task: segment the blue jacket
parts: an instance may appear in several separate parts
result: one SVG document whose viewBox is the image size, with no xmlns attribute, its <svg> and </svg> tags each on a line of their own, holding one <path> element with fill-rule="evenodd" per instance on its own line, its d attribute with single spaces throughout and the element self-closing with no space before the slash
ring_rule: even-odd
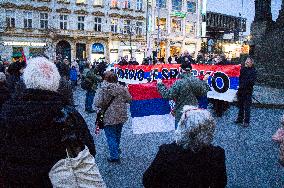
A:
<svg viewBox="0 0 284 188">
<path fill-rule="evenodd" d="M 71 68 L 70 71 L 70 80 L 72 81 L 76 81 L 77 79 L 77 75 L 78 77 L 76 68 Z"/>
</svg>

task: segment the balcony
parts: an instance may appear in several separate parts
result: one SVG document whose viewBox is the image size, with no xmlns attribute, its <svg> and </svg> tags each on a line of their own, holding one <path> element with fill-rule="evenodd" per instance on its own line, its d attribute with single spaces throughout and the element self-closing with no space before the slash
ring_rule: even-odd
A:
<svg viewBox="0 0 284 188">
<path fill-rule="evenodd" d="M 76 5 L 79 6 L 87 6 L 88 4 L 84 2 L 82 3 L 77 3 L 76 1 Z"/>
<path fill-rule="evenodd" d="M 104 6 L 102 5 L 93 5 L 94 8 L 104 8 Z"/>
<path fill-rule="evenodd" d="M 112 10 L 119 10 L 121 9 L 117 6 L 114 6 L 109 8 Z"/>
</svg>

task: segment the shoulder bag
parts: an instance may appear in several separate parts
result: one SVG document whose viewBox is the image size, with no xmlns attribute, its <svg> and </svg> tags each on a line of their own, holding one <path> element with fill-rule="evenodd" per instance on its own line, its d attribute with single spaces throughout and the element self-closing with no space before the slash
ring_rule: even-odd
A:
<svg viewBox="0 0 284 188">
<path fill-rule="evenodd" d="M 115 97 L 112 97 L 107 106 L 104 110 L 101 109 L 97 114 L 96 123 L 95 121 L 96 127 L 99 127 L 99 129 L 104 129 L 104 117 L 105 113 L 111 104 Z"/>
</svg>

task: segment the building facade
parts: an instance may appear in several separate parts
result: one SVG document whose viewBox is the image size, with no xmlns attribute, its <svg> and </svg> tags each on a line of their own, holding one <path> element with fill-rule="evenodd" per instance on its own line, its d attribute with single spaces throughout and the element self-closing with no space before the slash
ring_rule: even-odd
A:
<svg viewBox="0 0 284 188">
<path fill-rule="evenodd" d="M 10 59 L 12 52 L 23 51 L 27 57 L 31 57 L 37 54 L 44 54 L 53 60 L 56 58 L 67 58 L 71 61 L 77 59 L 87 59 L 92 62 L 104 57 L 107 62 L 112 62 L 123 56 L 127 56 L 128 60 L 132 56 L 141 62 L 145 55 L 146 45 L 146 39 L 145 35 L 146 27 L 146 0 L 16 0 L 12 1 L 8 0 L 2 0 L 0 6 L 0 55 L 5 59 Z"/>
<path fill-rule="evenodd" d="M 163 57 L 165 58 L 183 53 L 186 50 L 190 52 L 193 56 L 196 56 L 201 47 L 201 39 L 203 30 L 207 28 L 202 27 L 202 12 L 206 12 L 206 0 L 152 0 L 150 6 L 150 10 L 149 14 L 151 17 L 149 25 L 150 35 L 149 34 L 148 52 L 154 51 L 158 57 Z"/>
</svg>

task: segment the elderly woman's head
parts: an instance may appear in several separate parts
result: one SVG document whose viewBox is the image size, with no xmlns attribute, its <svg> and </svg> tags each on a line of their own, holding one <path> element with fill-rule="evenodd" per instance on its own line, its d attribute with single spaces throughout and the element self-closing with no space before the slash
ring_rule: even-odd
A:
<svg viewBox="0 0 284 188">
<path fill-rule="evenodd" d="M 180 121 L 178 125 L 178 127 L 175 133 L 175 137 L 176 143 L 186 149 L 190 149 L 193 151 L 198 151 L 204 147 L 210 145 L 212 142 L 215 129 L 215 122 L 213 117 L 211 116 L 210 112 L 204 109 L 198 109 L 197 107 L 191 106 L 184 106 L 183 110 L 183 114 Z"/>
<path fill-rule="evenodd" d="M 47 90 L 52 91 L 57 91 L 59 84 L 60 80 L 60 76 L 55 64 L 51 62 L 47 59 L 43 57 L 36 57 L 38 58 L 33 58 L 28 61 L 26 69 L 24 70 L 23 77 L 24 82 L 26 86 L 26 88 L 35 89 Z"/>
</svg>

